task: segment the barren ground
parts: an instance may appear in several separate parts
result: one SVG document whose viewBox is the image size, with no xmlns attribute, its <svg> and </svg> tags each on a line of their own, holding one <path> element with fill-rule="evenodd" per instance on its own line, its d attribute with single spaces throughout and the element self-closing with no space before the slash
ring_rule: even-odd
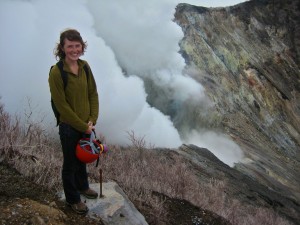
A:
<svg viewBox="0 0 300 225">
<path fill-rule="evenodd" d="M 0 174 L 1 178 L 0 187 L 0 224 L 6 225 L 11 224 L 57 224 L 55 225 L 64 224 L 76 224 L 80 225 L 95 224 L 104 224 L 100 221 L 96 221 L 85 216 L 75 214 L 72 210 L 59 200 L 54 191 L 45 190 L 44 188 L 37 185 L 26 179 L 15 170 L 7 166 L 0 163 Z M 212 224 L 219 225 L 227 225 L 231 224 L 222 218 L 208 211 L 199 208 L 192 205 L 188 202 L 176 199 L 167 198 L 165 195 L 166 200 L 164 206 L 163 206 L 166 213 L 165 219 L 161 220 L 151 213 L 151 206 L 144 205 L 139 209 L 146 219 L 149 224 L 167 224 L 186 225 L 190 224 L 201 225 Z M 161 195 L 156 193 L 153 195 Z"/>
</svg>

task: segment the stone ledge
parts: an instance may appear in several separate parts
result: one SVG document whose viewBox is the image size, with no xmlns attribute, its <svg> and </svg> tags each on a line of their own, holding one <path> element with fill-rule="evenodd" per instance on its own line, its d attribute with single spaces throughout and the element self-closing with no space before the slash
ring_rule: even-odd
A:
<svg viewBox="0 0 300 225">
<path fill-rule="evenodd" d="M 102 191 L 103 197 L 95 199 L 88 199 L 81 195 L 81 200 L 87 205 L 89 209 L 87 216 L 95 219 L 100 218 L 105 224 L 114 225 L 148 225 L 143 215 L 137 210 L 133 204 L 122 190 L 117 183 L 113 182 L 102 183 Z M 90 184 L 90 188 L 100 193 L 100 183 L 93 183 L 95 184 Z M 61 200 L 66 200 L 63 191 L 60 195 Z"/>
</svg>

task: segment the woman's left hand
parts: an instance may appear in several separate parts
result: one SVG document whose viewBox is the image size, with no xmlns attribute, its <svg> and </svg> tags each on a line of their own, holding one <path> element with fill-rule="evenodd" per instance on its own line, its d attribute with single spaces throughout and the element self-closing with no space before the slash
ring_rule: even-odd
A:
<svg viewBox="0 0 300 225">
<path fill-rule="evenodd" d="M 85 133 L 89 134 L 93 133 L 91 132 L 96 128 L 93 126 L 93 122 L 89 121 L 88 124 L 88 128 Z"/>
</svg>

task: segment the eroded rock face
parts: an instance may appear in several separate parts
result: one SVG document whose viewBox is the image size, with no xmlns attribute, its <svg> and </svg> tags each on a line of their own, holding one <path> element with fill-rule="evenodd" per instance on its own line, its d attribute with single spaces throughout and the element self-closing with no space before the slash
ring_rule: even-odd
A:
<svg viewBox="0 0 300 225">
<path fill-rule="evenodd" d="M 263 185 L 246 175 L 242 172 L 225 164 L 221 161 L 207 149 L 198 147 L 193 145 L 183 145 L 174 151 L 178 153 L 191 162 L 197 169 L 201 182 L 209 183 L 209 179 L 213 177 L 214 179 L 222 181 L 226 183 L 226 190 L 223 191 L 232 199 L 237 199 L 241 202 L 258 207 L 262 207 L 271 208 L 280 215 L 286 218 L 291 222 L 297 224 L 300 219 L 300 205 L 292 199 L 288 197 L 286 193 L 281 193 L 265 185 Z"/>
<path fill-rule="evenodd" d="M 243 150 L 247 158 L 247 162 L 237 164 L 236 168 L 256 181 L 277 192 L 300 202 L 300 80 L 300 16 L 299 1 L 257 1 L 253 0 L 232 7 L 211 9 L 183 4 L 179 4 L 176 9 L 175 20 L 182 28 L 184 37 L 180 44 L 182 54 L 188 65 L 187 71 L 194 71 L 189 74 L 204 86 L 209 97 L 215 104 L 214 109 L 214 116 L 218 118 L 219 124 L 211 124 L 211 127 L 219 127 L 230 136 Z M 191 120 L 196 124 L 203 124 L 203 118 L 197 118 L 192 116 L 177 124 L 179 127 Z M 212 121 L 208 116 L 207 121 Z"/>
</svg>

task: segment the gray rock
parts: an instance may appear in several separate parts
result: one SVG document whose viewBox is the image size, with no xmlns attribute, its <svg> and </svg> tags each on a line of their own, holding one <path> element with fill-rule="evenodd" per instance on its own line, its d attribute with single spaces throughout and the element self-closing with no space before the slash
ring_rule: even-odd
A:
<svg viewBox="0 0 300 225">
<path fill-rule="evenodd" d="M 133 204 L 122 190 L 117 183 L 113 182 L 102 183 L 102 193 L 103 197 L 99 197 L 96 199 L 88 199 L 81 195 L 81 200 L 87 205 L 89 209 L 88 216 L 95 219 L 100 218 L 105 224 L 114 225 L 144 225 L 148 224 L 145 219 L 143 215 L 137 210 Z M 90 184 L 90 188 L 100 193 L 100 183 Z M 63 200 L 66 198 L 62 192 L 61 195 L 61 199 Z"/>
<path fill-rule="evenodd" d="M 292 194 L 288 194 L 289 188 L 283 187 L 286 193 L 282 194 L 275 188 L 271 188 L 270 186 L 266 186 L 259 183 L 251 177 L 245 174 L 238 168 L 232 168 L 222 162 L 215 156 L 209 150 L 192 145 L 182 145 L 179 149 L 173 150 L 182 155 L 193 163 L 201 168 L 201 173 L 199 173 L 202 182 L 209 182 L 209 178 L 213 177 L 219 180 L 225 181 L 227 186 L 226 193 L 242 202 L 262 207 L 271 207 L 276 210 L 276 212 L 296 223 L 300 220 L 300 210 L 300 205 L 288 196 Z M 275 186 L 279 189 L 280 185 Z"/>
<path fill-rule="evenodd" d="M 169 116 L 182 137 L 188 137 L 191 130 L 205 130 L 221 132 L 227 135 L 240 147 L 244 154 L 245 159 L 234 167 L 255 181 L 292 199 L 299 205 L 300 199 L 300 81 L 300 16 L 300 9 L 297 1 L 290 1 L 252 0 L 235 6 L 223 8 L 210 8 L 198 7 L 186 4 L 179 4 L 176 9 L 174 21 L 183 29 L 184 37 L 180 43 L 180 51 L 186 62 L 186 73 L 202 85 L 209 100 L 213 103 L 212 107 L 196 97 L 194 102 L 190 100 L 181 102 L 169 97 L 167 88 L 157 85 L 149 79 L 144 79 L 148 103 Z"/>
<path fill-rule="evenodd" d="M 202 129 L 220 130 L 230 136 L 234 142 L 240 146 L 245 155 L 245 161 L 236 164 L 235 168 L 255 181 L 292 199 L 299 204 L 300 198 L 300 165 L 300 87 L 299 82 L 300 70 L 299 65 L 300 59 L 299 54 L 300 50 L 299 39 L 300 31 L 299 24 L 299 9 L 294 1 L 249 1 L 232 7 L 222 8 L 209 8 L 197 7 L 186 4 L 179 4 L 176 9 L 175 20 L 181 27 L 184 33 L 184 37 L 180 44 L 181 52 L 187 63 L 188 68 L 193 69 L 193 73 L 188 73 L 203 85 L 210 100 L 214 102 L 212 109 L 201 116 L 201 105 L 189 110 L 189 105 L 185 107 L 186 115 L 180 117 L 176 116 L 184 110 L 173 112 L 176 127 L 180 130 L 187 127 Z"/>
</svg>

